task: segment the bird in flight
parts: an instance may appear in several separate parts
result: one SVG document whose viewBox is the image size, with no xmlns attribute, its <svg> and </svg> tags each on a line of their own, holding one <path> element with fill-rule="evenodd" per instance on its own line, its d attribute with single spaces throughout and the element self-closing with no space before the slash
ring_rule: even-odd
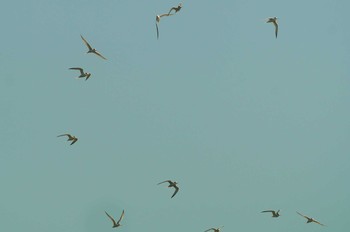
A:
<svg viewBox="0 0 350 232">
<path fill-rule="evenodd" d="M 63 135 L 59 135 L 56 137 L 68 136 L 68 140 L 66 141 L 72 141 L 70 145 L 72 145 L 79 139 L 77 138 L 76 137 L 69 134 L 61 134 Z"/>
<path fill-rule="evenodd" d="M 80 76 L 77 78 L 85 78 L 83 77 L 87 78 L 85 80 L 89 79 L 89 78 L 91 75 L 91 73 L 86 72 L 85 74 L 83 70 L 84 69 L 77 67 L 72 67 L 74 68 L 70 68 L 70 70 L 79 70 L 80 72 Z"/>
<path fill-rule="evenodd" d="M 156 23 L 157 35 L 157 39 L 159 39 L 159 31 L 158 24 L 160 21 L 161 17 L 174 15 L 169 13 L 168 13 L 166 14 L 156 15 Z"/>
<path fill-rule="evenodd" d="M 116 222 L 105 210 L 106 215 L 111 219 L 113 223 L 113 227 L 111 228 L 115 228 L 121 226 L 121 225 L 120 223 L 124 216 L 124 210 L 123 210 L 121 215 L 118 221 Z"/>
<path fill-rule="evenodd" d="M 313 222 L 323 226 L 325 226 L 325 225 L 321 223 L 314 219 L 304 215 L 298 212 L 297 212 L 299 215 L 307 219 L 307 222 L 305 223 L 309 223 Z"/>
<path fill-rule="evenodd" d="M 81 37 L 83 41 L 87 47 L 88 48 L 88 52 L 86 53 L 93 53 L 105 60 L 107 60 L 106 58 L 99 53 L 96 49 L 91 47 L 89 43 L 85 40 L 83 36 L 81 34 Z"/>
<path fill-rule="evenodd" d="M 168 185 L 169 189 L 171 187 L 175 188 L 175 191 L 171 197 L 172 198 L 176 195 L 179 190 L 178 186 L 176 185 L 179 183 L 175 182 L 174 182 L 170 180 L 168 180 L 158 183 L 159 186 L 161 184 L 167 182 L 169 183 L 169 187 Z"/>
<path fill-rule="evenodd" d="M 271 17 L 267 19 L 266 23 L 273 23 L 275 27 L 275 35 L 277 39 L 278 32 L 278 28 L 277 19 L 279 18 L 275 17 Z"/>
<path fill-rule="evenodd" d="M 224 227 L 225 226 L 222 226 L 218 228 L 211 228 L 203 232 L 207 232 L 213 230 L 215 232 L 220 232 L 220 229 Z"/>
<path fill-rule="evenodd" d="M 181 10 L 182 6 L 182 3 L 178 3 L 180 4 L 176 7 L 172 7 L 169 12 L 168 14 L 172 13 L 170 12 L 174 10 L 175 12 L 176 13 Z"/>
<path fill-rule="evenodd" d="M 272 210 L 267 210 L 260 212 L 262 213 L 271 212 L 272 213 L 272 217 L 279 217 L 280 216 L 279 211 L 281 210 L 276 211 Z"/>
</svg>

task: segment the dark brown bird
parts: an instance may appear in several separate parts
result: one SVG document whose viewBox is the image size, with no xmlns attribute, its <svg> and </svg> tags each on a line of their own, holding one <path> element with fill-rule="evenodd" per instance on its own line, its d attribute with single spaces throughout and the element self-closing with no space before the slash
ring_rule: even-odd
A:
<svg viewBox="0 0 350 232">
<path fill-rule="evenodd" d="M 82 68 L 76 67 L 72 67 L 74 68 L 70 68 L 70 70 L 79 70 L 80 72 L 80 76 L 77 77 L 80 78 L 85 78 L 83 77 L 87 78 L 85 80 L 89 79 L 89 78 L 91 75 L 91 73 L 86 72 L 85 74 L 84 71 Z"/>
<path fill-rule="evenodd" d="M 106 215 L 112 220 L 113 224 L 112 228 L 115 228 L 121 226 L 121 225 L 120 223 L 124 216 L 124 210 L 123 210 L 121 215 L 118 221 L 116 222 L 105 210 Z"/>
<path fill-rule="evenodd" d="M 275 35 L 277 39 L 278 33 L 278 28 L 277 19 L 279 18 L 275 17 L 271 17 L 267 19 L 266 23 L 273 23 L 275 27 Z"/>
<path fill-rule="evenodd" d="M 307 222 L 305 223 L 309 223 L 313 222 L 323 226 L 325 226 L 325 225 L 310 217 L 304 215 L 298 212 L 297 212 L 299 215 L 307 219 Z"/>
<path fill-rule="evenodd" d="M 220 229 L 224 227 L 225 226 L 222 226 L 218 228 L 211 228 L 203 232 L 207 232 L 213 230 L 215 232 L 220 232 Z"/>
<path fill-rule="evenodd" d="M 169 187 L 168 185 L 169 189 L 171 187 L 175 188 L 175 191 L 171 197 L 172 198 L 176 195 L 179 190 L 178 186 L 176 185 L 179 183 L 175 182 L 174 182 L 170 180 L 168 180 L 158 183 L 159 186 L 161 184 L 167 182 L 169 183 Z"/>
<path fill-rule="evenodd" d="M 77 143 L 78 138 L 76 138 L 76 137 L 69 134 L 61 134 L 63 135 L 59 135 L 56 137 L 68 136 L 68 140 L 66 141 L 72 141 L 70 145 L 73 145 L 76 141 Z"/>
<path fill-rule="evenodd" d="M 182 3 L 178 3 L 180 4 L 176 7 L 172 7 L 169 12 L 168 14 L 172 13 L 170 12 L 174 10 L 175 12 L 176 13 L 181 10 L 182 6 Z"/>
<path fill-rule="evenodd" d="M 83 41 L 87 47 L 88 48 L 88 52 L 86 53 L 93 53 L 102 58 L 103 59 L 107 60 L 106 58 L 99 53 L 96 49 L 91 47 L 89 43 L 85 40 L 83 36 L 81 34 L 81 37 Z"/>
<path fill-rule="evenodd" d="M 264 210 L 266 211 L 262 211 L 261 213 L 270 212 L 272 213 L 272 217 L 279 217 L 280 216 L 279 211 L 281 210 L 276 211 L 272 210 Z"/>
</svg>

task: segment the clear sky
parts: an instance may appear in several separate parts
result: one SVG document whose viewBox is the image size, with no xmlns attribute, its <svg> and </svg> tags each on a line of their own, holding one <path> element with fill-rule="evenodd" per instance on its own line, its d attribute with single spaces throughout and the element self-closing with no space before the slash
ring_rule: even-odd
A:
<svg viewBox="0 0 350 232">
<path fill-rule="evenodd" d="M 125 217 L 118 231 L 200 231 L 224 225 L 223 231 L 301 232 L 306 231 L 347 231 L 350 212 L 350 142 L 350 42 L 349 18 L 350 0 L 287 1 L 257 0 L 183 1 L 183 9 L 174 16 L 162 18 L 159 25 L 160 39 L 156 38 L 155 15 L 165 13 L 180 2 L 172 0 L 102 0 L 98 1 L 66 0 L 17 1 L 3 1 L 1 5 L 0 98 L 1 113 L 0 128 L 0 231 L 57 232 L 106 232 L 114 230 L 104 211 L 117 218 L 125 208 Z M 173 190 L 156 183 L 168 179 L 179 182 L 180 192 L 171 200 Z M 103 60 L 87 51 L 79 35 L 84 37 L 109 60 Z M 279 18 L 279 36 L 275 38 L 273 25 L 265 23 L 265 18 L 275 16 Z M 76 78 L 79 74 L 70 67 L 81 67 L 93 74 L 88 81 Z M 69 132 L 80 139 L 71 147 L 66 139 L 55 136 Z M 315 218 L 326 225 L 308 224 L 296 211 Z M 259 212 L 268 209 L 280 209 L 281 217 L 277 218 Z"/>
</svg>

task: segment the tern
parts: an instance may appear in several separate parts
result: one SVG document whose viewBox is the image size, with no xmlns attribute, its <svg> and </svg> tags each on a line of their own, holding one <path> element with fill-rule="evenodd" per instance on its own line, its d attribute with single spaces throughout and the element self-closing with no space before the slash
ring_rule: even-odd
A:
<svg viewBox="0 0 350 232">
<path fill-rule="evenodd" d="M 169 187 L 168 185 L 169 189 L 170 187 L 174 187 L 175 189 L 175 191 L 171 197 L 172 198 L 176 195 L 179 190 L 179 189 L 177 185 L 179 183 L 175 182 L 174 182 L 170 180 L 168 180 L 158 183 L 159 186 L 161 184 L 167 182 L 169 183 Z"/>
<path fill-rule="evenodd" d="M 168 14 L 172 13 L 170 12 L 174 10 L 175 12 L 176 13 L 181 10 L 182 6 L 182 3 L 178 3 L 180 4 L 176 7 L 172 7 L 169 12 Z"/>
<path fill-rule="evenodd" d="M 106 215 L 111 219 L 113 223 L 113 227 L 111 228 L 115 228 L 121 226 L 121 225 L 120 223 L 124 216 L 124 210 L 123 210 L 121 215 L 118 221 L 116 222 L 105 210 Z"/>
<path fill-rule="evenodd" d="M 89 49 L 87 53 L 93 53 L 97 55 L 102 58 L 102 59 L 107 60 L 106 58 L 99 53 L 96 49 L 91 47 L 89 43 L 85 40 L 83 36 L 81 34 L 81 37 L 83 41 L 87 47 Z"/>
<path fill-rule="evenodd" d="M 84 69 L 77 67 L 72 67 L 74 68 L 70 68 L 70 70 L 79 70 L 81 74 L 78 78 L 85 78 L 83 77 L 87 78 L 85 80 L 89 79 L 89 78 L 91 75 L 91 73 L 86 72 L 85 74 L 83 70 Z"/>
<path fill-rule="evenodd" d="M 305 223 L 309 223 L 313 222 L 323 226 L 325 226 L 325 225 L 321 223 L 314 219 L 304 215 L 298 212 L 297 212 L 299 215 L 307 219 L 307 222 Z"/>
<path fill-rule="evenodd" d="M 275 27 L 275 35 L 277 39 L 278 32 L 278 28 L 277 19 L 279 18 L 275 17 L 271 17 L 267 19 L 266 23 L 273 23 Z"/>
<path fill-rule="evenodd" d="M 157 35 L 157 39 L 159 39 L 159 33 L 158 24 L 160 21 L 161 17 L 174 15 L 172 14 L 168 13 L 166 14 L 156 15 L 156 23 Z"/>
<path fill-rule="evenodd" d="M 220 232 L 220 229 L 224 227 L 225 226 L 222 226 L 218 228 L 211 228 L 203 232 L 209 232 L 207 231 L 213 230 L 215 232 Z"/>
<path fill-rule="evenodd" d="M 66 141 L 72 141 L 70 145 L 72 145 L 79 139 L 77 138 L 76 137 L 69 134 L 61 134 L 63 135 L 59 135 L 56 137 L 68 136 L 68 140 Z"/>
<path fill-rule="evenodd" d="M 270 212 L 272 213 L 272 217 L 279 217 L 280 216 L 279 211 L 281 210 L 276 211 L 272 210 L 264 210 L 266 211 L 262 211 L 261 213 Z"/>
</svg>

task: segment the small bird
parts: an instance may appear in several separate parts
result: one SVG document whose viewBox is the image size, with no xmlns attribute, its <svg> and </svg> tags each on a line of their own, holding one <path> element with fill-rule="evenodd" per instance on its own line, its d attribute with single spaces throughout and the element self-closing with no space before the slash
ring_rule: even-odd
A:
<svg viewBox="0 0 350 232">
<path fill-rule="evenodd" d="M 225 226 L 222 226 L 218 228 L 211 228 L 203 232 L 209 232 L 207 231 L 213 230 L 215 232 L 220 232 L 220 229 L 224 227 Z"/>
<path fill-rule="evenodd" d="M 279 18 L 275 17 L 271 17 L 267 19 L 266 23 L 273 23 L 275 27 L 275 35 L 277 39 L 278 32 L 278 28 L 277 19 Z"/>
<path fill-rule="evenodd" d="M 88 48 L 89 49 L 87 53 L 93 53 L 97 55 L 102 58 L 102 59 L 107 60 L 106 58 L 99 53 L 96 49 L 91 47 L 89 43 L 85 40 L 83 36 L 81 34 L 81 37 L 83 41 Z"/>
<path fill-rule="evenodd" d="M 175 191 L 171 197 L 172 198 L 176 195 L 179 190 L 179 189 L 177 185 L 179 183 L 175 182 L 174 182 L 170 180 L 168 180 L 158 183 L 159 186 L 161 184 L 167 182 L 169 183 L 169 187 L 168 185 L 169 189 L 170 187 L 174 187 L 175 189 Z"/>
<path fill-rule="evenodd" d="M 170 14 L 172 10 L 175 10 L 175 14 L 176 13 L 181 10 L 182 6 L 182 3 L 178 3 L 180 4 L 176 7 L 172 7 L 169 12 L 168 14 Z"/>
<path fill-rule="evenodd" d="M 158 24 L 160 21 L 161 17 L 174 15 L 172 14 L 168 14 L 170 13 L 166 14 L 156 15 L 156 23 L 157 35 L 157 39 L 159 39 L 159 33 Z"/>
<path fill-rule="evenodd" d="M 78 138 L 76 138 L 76 137 L 69 134 L 61 134 L 63 135 L 59 135 L 56 137 L 68 136 L 68 140 L 66 141 L 72 141 L 70 145 L 73 145 L 76 141 L 77 143 Z"/>
<path fill-rule="evenodd" d="M 111 228 L 115 228 L 121 226 L 121 225 L 120 223 L 124 216 L 124 210 L 123 210 L 121 215 L 118 221 L 116 222 L 105 210 L 106 215 L 111 219 L 113 223 L 113 227 Z"/>
<path fill-rule="evenodd" d="M 308 220 L 307 221 L 306 223 L 310 223 L 313 222 L 323 226 L 325 226 L 325 225 L 321 223 L 314 219 L 304 215 L 298 212 L 297 213 Z"/>
<path fill-rule="evenodd" d="M 270 212 L 272 213 L 272 217 L 279 217 L 280 216 L 279 211 L 281 210 L 276 211 L 272 210 L 264 210 L 266 211 L 262 211 L 261 213 Z"/>
<path fill-rule="evenodd" d="M 89 77 L 91 76 L 91 73 L 86 72 L 85 74 L 83 70 L 84 69 L 77 67 L 72 67 L 74 68 L 70 68 L 70 70 L 79 70 L 81 74 L 78 78 L 82 78 L 86 77 L 85 81 L 86 80 L 90 78 Z"/>
</svg>

